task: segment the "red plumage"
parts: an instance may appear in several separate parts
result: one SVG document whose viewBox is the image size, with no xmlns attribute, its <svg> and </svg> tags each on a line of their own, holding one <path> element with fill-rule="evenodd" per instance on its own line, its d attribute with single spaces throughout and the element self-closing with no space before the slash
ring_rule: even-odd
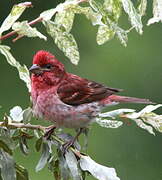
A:
<svg viewBox="0 0 162 180">
<path fill-rule="evenodd" d="M 31 78 L 32 82 L 32 90 L 33 110 L 34 114 L 39 117 L 49 120 L 56 123 L 56 126 L 62 127 L 77 128 L 84 127 L 88 124 L 95 119 L 96 115 L 106 106 L 116 103 L 123 102 L 140 103 L 144 103 L 148 104 L 152 102 L 147 99 L 143 99 L 131 97 L 119 96 L 113 94 L 120 92 L 121 89 L 112 88 L 80 77 L 66 72 L 63 64 L 56 59 L 53 55 L 48 52 L 42 50 L 37 52 L 33 59 L 33 66 L 29 69 L 33 73 Z"/>
</svg>

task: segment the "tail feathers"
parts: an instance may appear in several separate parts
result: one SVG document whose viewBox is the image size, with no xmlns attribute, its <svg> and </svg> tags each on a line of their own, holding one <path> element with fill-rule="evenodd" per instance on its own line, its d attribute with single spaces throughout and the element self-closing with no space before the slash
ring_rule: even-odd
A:
<svg viewBox="0 0 162 180">
<path fill-rule="evenodd" d="M 156 103 L 152 102 L 148 99 L 144 99 L 132 97 L 120 96 L 115 95 L 111 95 L 110 97 L 109 95 L 109 99 L 114 102 L 118 102 L 129 103 L 134 103 L 149 104 L 154 104 Z"/>
</svg>

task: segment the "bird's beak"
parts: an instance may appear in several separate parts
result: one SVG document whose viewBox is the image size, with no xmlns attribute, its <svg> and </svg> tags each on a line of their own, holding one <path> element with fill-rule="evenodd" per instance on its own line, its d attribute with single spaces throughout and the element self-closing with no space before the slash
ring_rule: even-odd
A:
<svg viewBox="0 0 162 180">
<path fill-rule="evenodd" d="M 35 64 L 33 64 L 29 69 L 30 72 L 36 75 L 40 75 L 44 72 L 43 71 L 39 65 Z"/>
</svg>

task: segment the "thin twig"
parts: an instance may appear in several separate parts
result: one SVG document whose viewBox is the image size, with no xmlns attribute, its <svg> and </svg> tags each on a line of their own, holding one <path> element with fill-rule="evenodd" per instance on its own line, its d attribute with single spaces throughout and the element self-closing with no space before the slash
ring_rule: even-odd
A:
<svg viewBox="0 0 162 180">
<path fill-rule="evenodd" d="M 4 40 L 12 36 L 17 34 L 17 32 L 16 31 L 12 31 L 0 37 L 0 40 Z M 37 18 L 33 20 L 28 23 L 30 26 L 34 25 L 42 21 L 43 19 L 40 17 Z M 15 42 L 16 40 L 15 41 L 16 38 L 12 41 Z M 22 37 L 23 37 L 23 36 L 22 35 Z"/>
</svg>

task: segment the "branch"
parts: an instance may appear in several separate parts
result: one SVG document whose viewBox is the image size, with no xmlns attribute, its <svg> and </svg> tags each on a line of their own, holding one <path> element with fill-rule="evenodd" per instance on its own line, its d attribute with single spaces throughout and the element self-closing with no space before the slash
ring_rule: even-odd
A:
<svg viewBox="0 0 162 180">
<path fill-rule="evenodd" d="M 12 129 L 23 128 L 34 130 L 40 130 L 44 132 L 48 129 L 50 128 L 48 127 L 47 127 L 39 125 L 26 124 L 22 123 L 12 123 L 0 122 L 0 127 L 4 127 Z M 79 158 L 81 158 L 82 154 L 76 149 L 72 147 L 68 148 Z M 53 138 L 62 145 L 66 144 L 65 143 L 64 141 L 59 138 L 55 135 L 52 135 Z"/>
<path fill-rule="evenodd" d="M 4 40 L 12 36 L 17 34 L 17 32 L 16 31 L 12 31 L 0 37 L 0 40 Z M 33 20 L 28 23 L 30 26 L 34 25 L 42 21 L 43 19 L 40 17 L 37 18 Z M 18 39 L 19 39 L 21 38 L 16 38 L 12 41 L 14 42 Z M 22 35 L 21 37 L 23 37 Z M 19 36 L 18 35 L 18 37 L 19 37 Z"/>
</svg>

